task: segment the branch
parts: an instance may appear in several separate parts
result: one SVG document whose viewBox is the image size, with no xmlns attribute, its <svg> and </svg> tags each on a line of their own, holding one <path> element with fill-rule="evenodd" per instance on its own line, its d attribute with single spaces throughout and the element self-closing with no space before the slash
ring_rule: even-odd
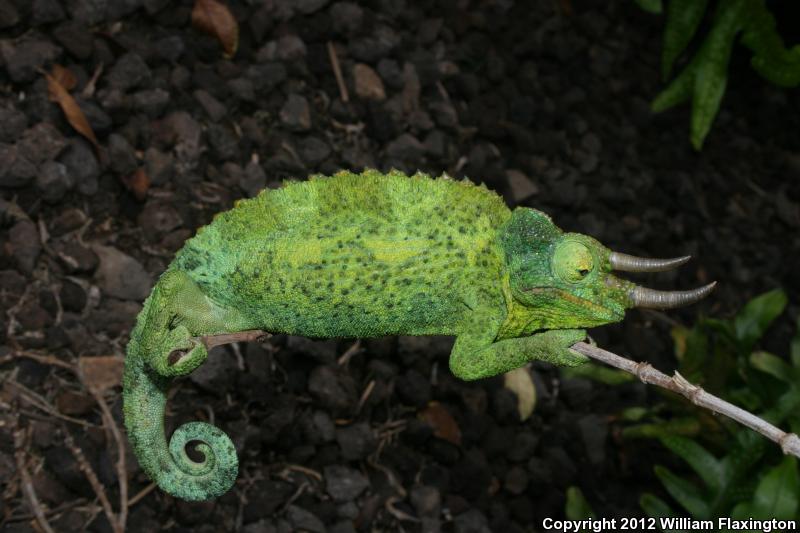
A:
<svg viewBox="0 0 800 533">
<path fill-rule="evenodd" d="M 239 342 L 261 342 L 272 335 L 264 330 L 247 330 L 239 332 L 211 335 L 207 335 L 194 338 L 202 343 L 208 351 L 217 346 Z"/>
<path fill-rule="evenodd" d="M 705 391 L 700 387 L 690 383 L 677 372 L 671 377 L 657 370 L 648 363 L 644 362 L 638 363 L 592 345 L 582 342 L 574 344 L 571 348 L 577 352 L 632 374 L 639 378 L 643 383 L 656 385 L 686 397 L 694 404 L 724 415 L 757 432 L 780 445 L 784 454 L 791 454 L 800 458 L 800 437 L 793 433 L 787 433 L 753 414 L 713 395 Z"/>
</svg>

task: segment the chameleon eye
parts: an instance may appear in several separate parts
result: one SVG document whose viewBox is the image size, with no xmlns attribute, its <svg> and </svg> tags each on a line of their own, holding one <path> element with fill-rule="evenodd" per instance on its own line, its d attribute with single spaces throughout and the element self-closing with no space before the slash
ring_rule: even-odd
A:
<svg viewBox="0 0 800 533">
<path fill-rule="evenodd" d="M 552 265 L 554 274 L 559 278 L 564 281 L 575 283 L 582 281 L 591 273 L 594 267 L 594 259 L 592 254 L 588 247 L 582 243 L 572 240 L 564 240 L 556 245 L 552 258 Z"/>
</svg>

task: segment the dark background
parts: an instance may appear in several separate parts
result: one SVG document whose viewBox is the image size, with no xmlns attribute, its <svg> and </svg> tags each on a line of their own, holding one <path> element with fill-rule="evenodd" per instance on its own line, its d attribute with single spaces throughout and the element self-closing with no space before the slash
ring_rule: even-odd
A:
<svg viewBox="0 0 800 533">
<path fill-rule="evenodd" d="M 699 314 L 729 316 L 755 294 L 782 286 L 791 303 L 762 344 L 776 353 L 785 353 L 797 319 L 800 177 L 800 93 L 774 89 L 750 70 L 746 51 L 736 46 L 724 105 L 700 154 L 688 144 L 688 106 L 654 116 L 647 104 L 658 92 L 662 17 L 645 14 L 631 1 L 376 1 L 357 4 L 322 0 L 230 2 L 240 28 L 239 51 L 226 61 L 216 40 L 191 27 L 192 2 L 159 0 L 0 0 L 0 221 L 0 374 L 4 382 L 0 406 L 0 485 L 5 486 L 0 511 L 1 531 L 29 531 L 33 523 L 20 488 L 15 452 L 24 456 L 40 501 L 56 531 L 111 530 L 64 439 L 64 430 L 75 437 L 116 509 L 118 498 L 114 443 L 104 430 L 96 403 L 70 371 L 14 354 L 24 351 L 74 363 L 77 357 L 121 355 L 141 301 L 182 242 L 236 200 L 289 178 L 369 167 L 465 176 L 501 192 L 511 205 L 528 205 L 548 212 L 563 229 L 588 233 L 618 251 L 658 257 L 693 254 L 694 260 L 679 271 L 634 278 L 656 288 L 688 288 L 717 279 L 716 293 L 699 305 L 667 313 L 631 311 L 624 322 L 591 332 L 601 346 L 668 371 L 675 367 L 669 328 L 676 323 L 691 324 Z M 236 489 L 214 502 L 188 504 L 152 490 L 131 507 L 127 530 L 260 531 L 310 530 L 539 531 L 542 518 L 563 516 L 565 488 L 579 485 L 599 516 L 640 516 L 637 501 L 643 489 L 664 495 L 651 470 L 655 462 L 681 466 L 655 443 L 621 440 L 615 415 L 626 406 L 647 405 L 657 394 L 636 383 L 613 388 L 578 379 L 563 379 L 551 366 L 534 365 L 539 399 L 533 418 L 522 424 L 516 419 L 515 400 L 498 378 L 469 384 L 456 381 L 446 368 L 451 339 L 398 338 L 363 341 L 346 366 L 336 361 L 354 342 L 316 341 L 278 336 L 263 344 L 223 350 L 176 388 L 170 424 L 211 417 L 238 445 L 242 467 Z M 103 147 L 99 159 L 48 98 L 46 81 L 36 68 L 65 65 L 79 80 L 73 91 Z M 436 437 L 419 417 L 431 400 L 439 401 L 461 429 L 460 446 Z M 386 98 L 371 100 L 358 96 L 353 76 L 355 63 L 365 63 L 378 73 Z M 334 42 L 351 100 L 342 103 L 325 45 Z M 30 391 L 64 415 L 90 422 L 92 427 L 62 421 L 31 404 Z M 149 485 L 128 451 L 130 497 Z M 792 12 L 791 1 L 774 4 L 780 25 L 790 43 Z M 103 393 L 121 427 L 121 398 L 118 386 Z M 150 178 L 139 199 L 128 185 L 139 168 Z M 92 95 L 79 96 L 100 64 L 102 68 Z M 30 433 L 23 449 L 11 438 L 16 430 Z M 349 496 L 342 486 L 363 487 Z"/>
</svg>

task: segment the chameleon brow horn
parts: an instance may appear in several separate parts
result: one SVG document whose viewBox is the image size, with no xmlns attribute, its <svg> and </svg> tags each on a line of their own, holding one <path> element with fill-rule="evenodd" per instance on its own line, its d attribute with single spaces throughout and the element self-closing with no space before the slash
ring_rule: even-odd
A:
<svg viewBox="0 0 800 533">
<path fill-rule="evenodd" d="M 706 297 L 716 287 L 716 282 L 712 282 L 704 286 L 692 290 L 676 291 L 662 291 L 639 286 L 635 286 L 630 290 L 629 295 L 633 307 L 640 307 L 656 309 L 669 309 L 694 303 Z M 626 272 L 658 272 L 667 271 L 678 267 L 691 260 L 691 255 L 665 259 L 644 258 L 617 252 L 612 252 L 609 257 L 609 262 L 614 270 Z"/>
</svg>

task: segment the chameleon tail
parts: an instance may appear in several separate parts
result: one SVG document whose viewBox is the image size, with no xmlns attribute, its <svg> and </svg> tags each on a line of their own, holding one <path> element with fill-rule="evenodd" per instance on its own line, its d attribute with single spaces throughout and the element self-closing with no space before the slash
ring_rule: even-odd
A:
<svg viewBox="0 0 800 533">
<path fill-rule="evenodd" d="M 228 491 L 234 483 L 238 472 L 238 460 L 233 443 L 227 435 L 213 425 L 202 422 L 189 422 L 177 428 L 167 443 L 164 426 L 166 400 L 170 379 L 157 374 L 146 364 L 138 341 L 141 324 L 137 324 L 131 336 L 124 371 L 124 418 L 130 442 L 142 468 L 164 491 L 184 500 L 197 501 L 218 497 Z M 203 458 L 201 462 L 194 461 L 185 451 L 188 443 L 196 443 L 194 448 Z"/>
</svg>

